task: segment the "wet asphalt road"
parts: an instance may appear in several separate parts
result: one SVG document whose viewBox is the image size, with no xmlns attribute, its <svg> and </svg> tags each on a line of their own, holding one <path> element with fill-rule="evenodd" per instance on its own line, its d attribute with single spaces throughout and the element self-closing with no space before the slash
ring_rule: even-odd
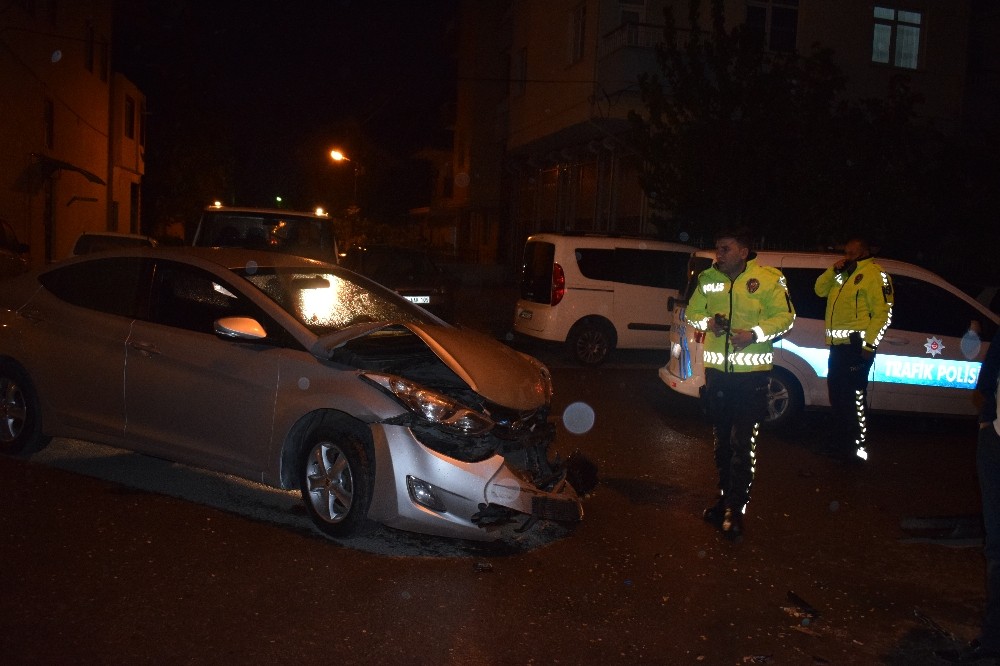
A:
<svg viewBox="0 0 1000 666">
<path fill-rule="evenodd" d="M 758 447 L 758 471 L 743 544 L 727 543 L 699 518 L 715 484 L 709 433 L 693 401 L 667 391 L 655 376 L 660 354 L 623 354 L 603 369 L 581 369 L 544 348 L 536 351 L 554 368 L 557 413 L 573 402 L 584 401 L 596 410 L 595 427 L 577 436 L 559 428 L 559 452 L 583 451 L 600 465 L 600 484 L 585 504 L 586 518 L 574 531 L 543 524 L 496 547 L 381 531 L 364 541 L 336 543 L 315 534 L 293 496 L 137 456 L 62 439 L 30 459 L 0 458 L 0 653 L 9 664 L 181 664 L 321 661 L 348 664 L 938 664 L 933 651 L 973 637 L 983 602 L 983 563 L 974 522 L 965 530 L 905 531 L 904 519 L 978 514 L 973 422 L 877 416 L 873 420 L 873 458 L 862 468 L 846 467 L 812 452 L 825 424 L 813 415 L 787 433 L 764 433 Z"/>
</svg>

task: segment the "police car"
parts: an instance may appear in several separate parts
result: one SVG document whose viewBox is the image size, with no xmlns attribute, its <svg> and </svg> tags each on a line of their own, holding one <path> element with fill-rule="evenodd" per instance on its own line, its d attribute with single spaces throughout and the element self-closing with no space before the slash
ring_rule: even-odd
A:
<svg viewBox="0 0 1000 666">
<path fill-rule="evenodd" d="M 880 345 L 869 378 L 869 409 L 944 415 L 976 415 L 978 408 L 974 400 L 976 382 L 983 358 L 1000 325 L 999 316 L 933 272 L 905 262 L 876 258 L 876 262 L 892 277 L 895 297 L 892 321 Z M 774 364 L 770 385 L 766 427 L 780 427 L 792 421 L 803 409 L 829 407 L 826 383 L 828 358 L 824 321 L 826 300 L 813 292 L 817 276 L 843 256 L 839 254 L 766 251 L 757 253 L 757 263 L 778 267 L 784 273 L 797 315 L 792 329 L 775 343 Z M 685 299 L 674 303 L 674 325 L 671 329 L 671 353 L 667 364 L 659 370 L 660 379 L 672 389 L 689 396 L 698 396 L 704 383 L 702 333 L 685 323 Z M 687 298 L 696 286 L 698 274 L 715 260 L 714 250 L 693 252 L 689 262 Z"/>
</svg>

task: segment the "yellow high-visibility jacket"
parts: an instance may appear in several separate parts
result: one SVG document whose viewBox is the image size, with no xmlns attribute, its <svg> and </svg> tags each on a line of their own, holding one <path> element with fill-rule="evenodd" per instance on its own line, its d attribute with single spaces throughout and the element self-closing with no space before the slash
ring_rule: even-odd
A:
<svg viewBox="0 0 1000 666">
<path fill-rule="evenodd" d="M 730 330 L 753 330 L 757 341 L 738 351 L 733 348 L 729 334 L 717 336 L 710 332 L 706 333 L 704 341 L 704 364 L 706 368 L 713 368 L 727 372 L 744 372 L 770 370 L 773 364 L 773 340 L 792 328 L 795 313 L 783 274 L 776 268 L 758 265 L 751 256 L 743 273 L 732 280 L 714 265 L 701 272 L 698 279 L 698 286 L 690 299 L 685 316 L 690 325 L 701 331 L 708 331 L 710 319 L 721 313 L 730 321 Z"/>
<path fill-rule="evenodd" d="M 859 261 L 852 272 L 836 272 L 832 266 L 819 276 L 815 284 L 815 294 L 827 298 L 825 320 L 827 345 L 848 344 L 852 333 L 860 334 L 864 350 L 872 351 L 876 349 L 891 321 L 894 302 L 894 293 L 890 276 L 870 257 Z"/>
</svg>

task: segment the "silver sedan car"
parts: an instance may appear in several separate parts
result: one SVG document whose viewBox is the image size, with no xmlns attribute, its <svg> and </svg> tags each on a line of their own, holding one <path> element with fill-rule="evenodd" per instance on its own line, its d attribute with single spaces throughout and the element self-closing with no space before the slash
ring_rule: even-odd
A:
<svg viewBox="0 0 1000 666">
<path fill-rule="evenodd" d="M 113 251 L 78 257 L 12 279 L 0 293 L 0 452 L 34 451 L 55 436 L 99 442 L 300 492 L 308 513 L 319 530 L 333 538 L 355 535 L 378 523 L 403 530 L 466 539 L 491 540 L 506 523 L 522 530 L 537 519 L 572 522 L 582 519 L 581 488 L 573 488 L 574 455 L 563 461 L 549 451 L 556 431 L 548 416 L 552 388 L 549 372 L 541 363 L 484 335 L 451 326 L 376 283 L 337 266 L 289 255 L 219 248 L 155 248 Z"/>
</svg>

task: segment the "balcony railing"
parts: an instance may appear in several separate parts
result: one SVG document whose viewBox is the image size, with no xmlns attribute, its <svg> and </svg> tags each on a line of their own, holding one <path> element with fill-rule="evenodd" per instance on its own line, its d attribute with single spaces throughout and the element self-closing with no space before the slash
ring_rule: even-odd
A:
<svg viewBox="0 0 1000 666">
<path fill-rule="evenodd" d="M 632 23 L 626 23 L 602 36 L 598 55 L 601 59 L 623 48 L 636 48 L 651 49 L 657 44 L 663 42 L 663 26 L 659 25 Z"/>
</svg>

